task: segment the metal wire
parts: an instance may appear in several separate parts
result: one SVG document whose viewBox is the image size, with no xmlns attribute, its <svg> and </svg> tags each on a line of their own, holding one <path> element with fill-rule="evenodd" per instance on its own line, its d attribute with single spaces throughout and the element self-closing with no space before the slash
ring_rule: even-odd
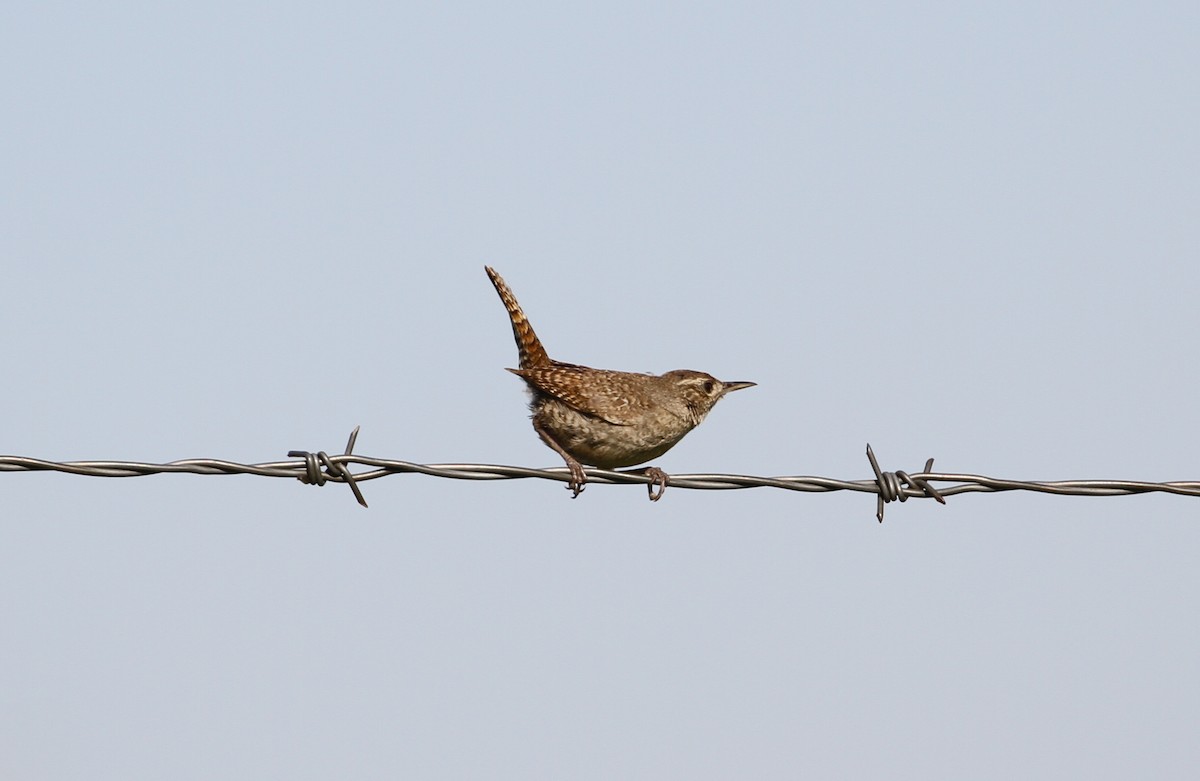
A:
<svg viewBox="0 0 1200 781">
<path fill-rule="evenodd" d="M 288 451 L 291 461 L 245 464 L 215 459 L 189 459 L 158 464 L 120 461 L 87 461 L 59 462 L 20 456 L 0 456 L 0 472 L 49 471 L 96 477 L 136 477 L 157 474 L 184 473 L 206 475 L 240 474 L 296 479 L 316 486 L 328 482 L 347 483 L 362 507 L 368 506 L 357 484 L 395 474 L 414 473 L 443 478 L 470 480 L 502 480 L 535 478 L 566 482 L 571 479 L 566 467 L 543 469 L 491 464 L 423 464 L 351 454 L 359 429 L 355 427 L 343 454 L 330 456 L 324 452 Z M 767 477 L 729 474 L 671 474 L 668 485 L 675 488 L 710 490 L 769 488 L 815 493 L 847 490 L 877 495 L 877 519 L 882 522 L 885 503 L 913 498 L 931 498 L 945 505 L 945 497 L 968 492 L 1030 491 L 1071 496 L 1114 496 L 1157 492 L 1200 497 L 1200 481 L 1170 482 L 1149 482 L 1114 480 L 1022 481 L 976 475 L 932 472 L 933 459 L 929 459 L 920 473 L 882 471 L 869 444 L 866 452 L 875 475 L 875 479 L 847 480 L 810 476 Z M 643 484 L 652 492 L 655 480 L 638 470 L 620 471 L 586 468 L 590 484 Z M 351 473 L 350 465 L 372 467 L 369 471 Z M 933 483 L 948 483 L 937 488 Z"/>
</svg>

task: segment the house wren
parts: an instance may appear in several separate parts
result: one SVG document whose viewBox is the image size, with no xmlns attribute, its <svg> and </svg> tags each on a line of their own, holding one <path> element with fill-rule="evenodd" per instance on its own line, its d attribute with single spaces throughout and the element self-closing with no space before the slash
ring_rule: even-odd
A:
<svg viewBox="0 0 1200 781">
<path fill-rule="evenodd" d="M 509 314 L 519 354 L 519 369 L 507 369 L 526 381 L 531 397 L 532 425 L 542 440 L 563 458 L 570 472 L 569 488 L 577 497 L 587 480 L 582 464 L 609 469 L 636 466 L 663 455 L 703 420 L 715 404 L 729 392 L 756 385 L 751 382 L 723 382 L 706 373 L 689 370 L 676 370 L 658 375 L 595 369 L 550 359 L 509 287 L 493 268 L 484 267 Z M 649 487 L 652 501 L 661 498 L 669 477 L 654 466 L 643 471 L 654 480 Z"/>
</svg>

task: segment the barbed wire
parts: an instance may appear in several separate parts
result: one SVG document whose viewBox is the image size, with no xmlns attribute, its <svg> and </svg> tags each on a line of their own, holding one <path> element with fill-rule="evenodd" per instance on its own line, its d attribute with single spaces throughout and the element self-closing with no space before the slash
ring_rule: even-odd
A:
<svg viewBox="0 0 1200 781">
<path fill-rule="evenodd" d="M 355 427 L 343 454 L 330 456 L 326 452 L 288 451 L 288 457 L 296 460 L 250 464 L 205 458 L 156 463 L 117 461 L 83 461 L 59 462 L 20 456 L 0 456 L 0 472 L 51 471 L 94 477 L 138 477 L 156 474 L 245 475 L 297 479 L 306 484 L 347 483 L 361 506 L 368 507 L 357 483 L 397 474 L 414 473 L 435 477 L 468 480 L 503 480 L 533 478 L 569 483 L 570 475 L 566 467 L 540 468 L 485 464 L 424 464 L 352 454 L 359 428 Z M 668 476 L 670 487 L 703 490 L 770 488 L 813 493 L 847 490 L 877 495 L 877 519 L 882 522 L 886 503 L 914 498 L 932 498 L 944 505 L 946 496 L 972 492 L 1028 491 L 1071 496 L 1115 496 L 1157 492 L 1200 497 L 1200 481 L 1156 482 L 1113 480 L 1022 481 L 967 474 L 932 472 L 933 459 L 928 459 L 922 472 L 882 471 L 869 443 L 866 452 L 875 477 L 867 480 L 844 480 L 813 476 L 766 477 L 730 474 L 680 474 Z M 586 468 L 590 484 L 645 484 L 653 499 L 656 479 L 637 470 L 623 471 Z M 372 467 L 369 471 L 352 473 L 350 465 Z M 949 483 L 937 488 L 933 483 Z"/>
</svg>

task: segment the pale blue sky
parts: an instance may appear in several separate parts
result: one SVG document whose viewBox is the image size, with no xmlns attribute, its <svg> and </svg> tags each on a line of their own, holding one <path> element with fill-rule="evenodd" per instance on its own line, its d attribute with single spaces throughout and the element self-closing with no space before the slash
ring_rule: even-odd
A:
<svg viewBox="0 0 1200 781">
<path fill-rule="evenodd" d="M 760 384 L 721 403 L 702 427 L 656 463 L 667 471 L 868 477 L 863 445 L 871 441 L 886 469 L 917 470 L 932 455 L 940 469 L 1025 479 L 1197 480 L 1196 353 L 1200 186 L 1200 11 L 1194 3 L 915 3 L 433 6 L 255 3 L 178 5 L 6 3 L 0 15 L 0 240 L 7 328 L 2 452 L 54 459 L 279 461 L 291 448 L 338 450 L 359 423 L 358 453 L 403 460 L 558 465 L 530 428 L 506 317 L 481 267 L 492 264 L 507 278 L 555 358 L 639 372 L 691 368 Z M 671 491 L 651 505 L 641 487 L 593 486 L 575 502 L 552 482 L 469 483 L 406 475 L 367 483 L 365 512 L 344 488 L 247 477 L 162 476 L 127 480 L 0 474 L 0 776 L 31 779 L 494 778 L 1193 778 L 1197 766 L 1200 500 L 1167 496 L 1091 499 L 1009 493 L 894 504 L 880 527 L 870 495 Z"/>
</svg>

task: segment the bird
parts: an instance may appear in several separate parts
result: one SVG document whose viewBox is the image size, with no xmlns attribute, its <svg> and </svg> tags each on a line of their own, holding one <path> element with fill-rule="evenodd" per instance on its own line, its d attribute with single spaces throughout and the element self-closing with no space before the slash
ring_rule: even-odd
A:
<svg viewBox="0 0 1200 781">
<path fill-rule="evenodd" d="M 722 381 L 705 372 L 677 368 L 660 375 L 598 369 L 551 359 L 504 279 L 491 266 L 484 267 L 509 315 L 518 352 L 519 368 L 506 369 L 526 382 L 533 428 L 545 444 L 562 457 L 569 471 L 568 487 L 575 499 L 584 489 L 587 479 L 583 464 L 610 470 L 641 465 L 660 457 L 703 421 L 715 404 L 731 392 L 755 386 L 753 381 Z M 651 479 L 648 488 L 651 501 L 658 501 L 665 491 L 669 476 L 658 467 L 646 467 L 642 472 Z"/>
</svg>

